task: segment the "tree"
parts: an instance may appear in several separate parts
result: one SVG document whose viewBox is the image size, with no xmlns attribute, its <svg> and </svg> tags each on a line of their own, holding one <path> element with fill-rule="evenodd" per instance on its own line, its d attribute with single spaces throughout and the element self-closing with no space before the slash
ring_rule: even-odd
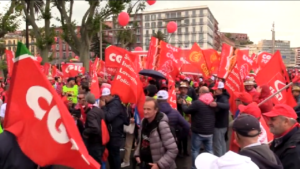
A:
<svg viewBox="0 0 300 169">
<path fill-rule="evenodd" d="M 159 31 L 155 32 L 151 35 L 156 38 L 160 41 L 162 40 L 163 41 L 167 42 L 168 41 L 167 37 L 163 32 Z"/>
<path fill-rule="evenodd" d="M 14 32 L 19 26 L 20 21 L 19 17 L 21 14 L 20 12 L 15 10 L 15 9 L 17 6 L 17 2 L 15 1 L 11 1 L 10 5 L 5 9 L 2 11 L 7 11 L 3 13 L 0 13 L 0 38 L 4 37 L 8 32 Z"/>
<path fill-rule="evenodd" d="M 130 3 L 128 4 L 127 9 L 127 13 L 132 16 L 133 16 L 133 22 L 131 23 L 122 30 L 116 31 L 116 37 L 118 45 L 120 43 L 122 48 L 130 47 L 130 48 L 136 43 L 137 39 L 135 32 L 138 28 L 139 27 L 137 19 L 137 14 L 139 11 L 143 11 L 145 8 L 146 7 L 145 2 L 139 0 L 134 3 L 135 4 Z M 118 24 L 116 20 L 117 16 L 113 16 L 115 25 L 117 25 Z M 134 10 L 134 14 L 133 12 Z"/>
<path fill-rule="evenodd" d="M 35 44 L 37 47 L 41 56 L 43 59 L 42 63 L 44 63 L 48 62 L 49 52 L 54 42 L 55 33 L 54 26 L 51 25 L 50 21 L 52 17 L 51 12 L 51 1 L 53 0 L 46 0 L 42 2 L 39 2 L 43 0 L 36 1 L 34 0 L 20 0 L 22 7 L 28 22 L 32 27 L 32 32 L 36 40 Z M 40 19 L 44 21 L 44 27 L 40 28 L 38 27 L 37 23 Z M 37 12 L 38 9 L 40 11 L 40 15 L 36 16 Z M 41 4 L 43 3 L 44 5 Z"/>
<path fill-rule="evenodd" d="M 73 6 L 76 1 L 72 0 L 54 0 L 56 6 L 59 12 L 60 17 L 57 18 L 61 23 L 63 31 L 62 37 L 72 48 L 73 52 L 79 56 L 86 70 L 89 71 L 89 54 L 91 45 L 92 37 L 99 32 L 101 23 L 105 20 L 109 18 L 111 15 L 120 13 L 121 11 L 125 9 L 126 4 L 130 3 L 131 0 L 117 0 L 119 1 L 112 0 L 108 0 L 105 6 L 100 6 L 101 0 L 86 0 L 89 5 L 88 9 L 86 10 L 84 15 L 81 21 L 79 33 L 75 32 L 77 29 L 75 20 L 73 20 Z"/>
<path fill-rule="evenodd" d="M 95 56 L 100 57 L 100 40 L 98 35 L 97 34 L 93 36 L 92 40 L 91 47 L 90 51 L 95 53 Z M 105 32 L 102 32 L 102 56 L 104 57 L 105 46 L 110 45 L 110 44 L 106 39 L 107 35 L 106 37 Z M 103 30 L 111 29 L 111 27 L 110 27 L 105 24 L 101 25 L 103 26 Z"/>
</svg>

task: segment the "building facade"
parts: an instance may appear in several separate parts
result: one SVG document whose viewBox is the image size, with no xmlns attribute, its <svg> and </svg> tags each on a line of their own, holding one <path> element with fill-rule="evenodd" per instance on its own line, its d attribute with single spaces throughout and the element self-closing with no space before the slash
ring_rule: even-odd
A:
<svg viewBox="0 0 300 169">
<path fill-rule="evenodd" d="M 295 64 L 298 68 L 300 65 L 300 47 L 295 47 L 291 49 L 294 51 L 295 60 Z"/>
<path fill-rule="evenodd" d="M 296 64 L 295 54 L 293 50 L 291 49 L 290 45 L 290 41 L 278 40 L 276 40 L 275 43 L 275 51 L 279 50 L 281 54 L 283 60 L 286 66 L 292 66 Z M 265 52 L 272 53 L 273 45 L 272 40 L 262 40 L 260 41 L 259 41 L 257 46 L 259 51 L 261 52 Z"/>
<path fill-rule="evenodd" d="M 3 39 L 5 48 L 8 50 L 12 50 L 12 51 L 16 52 L 17 48 L 17 43 L 19 42 L 23 42 L 21 43 L 26 44 L 26 40 L 25 36 L 23 36 L 21 31 L 17 31 L 15 32 L 6 34 Z M 38 51 L 36 45 L 35 46 L 36 39 L 29 36 L 29 49 L 32 54 L 33 55 L 39 54 L 38 53 Z"/>
<path fill-rule="evenodd" d="M 231 39 L 226 36 L 225 35 L 224 33 L 220 33 L 221 43 L 225 43 L 231 46 L 235 46 L 235 42 Z"/>
<path fill-rule="evenodd" d="M 207 6 L 198 6 L 200 7 L 176 8 L 172 9 L 143 12 L 143 24 L 144 28 L 143 33 L 143 48 L 147 50 L 149 46 L 151 35 L 155 32 L 160 31 L 164 33 L 169 39 L 169 43 L 176 47 L 187 48 L 191 48 L 195 42 L 199 44 L 201 48 L 212 48 L 216 49 L 220 47 L 220 37 L 218 34 L 218 23 Z M 177 23 L 177 29 L 173 34 L 168 33 L 166 28 L 169 21 L 173 21 Z"/>
</svg>

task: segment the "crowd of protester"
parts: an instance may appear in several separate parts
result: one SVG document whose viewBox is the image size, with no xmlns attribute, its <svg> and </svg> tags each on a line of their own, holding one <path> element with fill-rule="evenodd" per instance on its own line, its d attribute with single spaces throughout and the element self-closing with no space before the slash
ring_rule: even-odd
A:
<svg viewBox="0 0 300 169">
<path fill-rule="evenodd" d="M 66 105 L 76 124 L 90 155 L 101 164 L 102 169 L 106 168 L 107 163 L 111 169 L 118 169 L 131 166 L 137 166 L 141 169 L 176 169 L 176 158 L 185 158 L 191 156 L 192 164 L 192 169 L 227 168 L 292 169 L 300 169 L 300 132 L 298 118 L 300 111 L 300 88 L 297 84 L 292 87 L 292 93 L 298 105 L 293 108 L 285 104 L 273 104 L 272 99 L 264 101 L 272 94 L 268 85 L 257 86 L 253 77 L 248 77 L 244 83 L 245 92 L 234 92 L 236 98 L 234 105 L 238 107 L 237 112 L 231 112 L 230 94 L 225 89 L 224 81 L 212 75 L 210 79 L 205 80 L 198 76 L 187 76 L 181 75 L 176 78 L 176 86 L 177 109 L 172 108 L 168 101 L 169 97 L 167 81 L 145 77 L 141 77 L 144 84 L 144 90 L 146 97 L 144 105 L 144 118 L 137 122 L 135 105 L 122 102 L 117 95 L 112 95 L 110 89 L 110 78 L 98 77 L 101 97 L 97 99 L 90 91 L 90 78 L 86 75 L 80 74 L 76 77 L 71 77 L 65 80 L 60 77 L 49 80 Z M 6 101 L 6 94 L 9 89 L 9 84 L 5 83 L 0 78 L 1 90 L 1 109 L 0 113 L 1 123 L 5 117 Z M 103 138 L 106 132 L 100 123 L 105 123 L 110 139 L 108 143 L 104 143 Z M 3 160 L 12 157 L 0 151 L 0 160 L 3 167 Z M 124 156 L 121 158 L 121 152 L 124 148 Z"/>
</svg>

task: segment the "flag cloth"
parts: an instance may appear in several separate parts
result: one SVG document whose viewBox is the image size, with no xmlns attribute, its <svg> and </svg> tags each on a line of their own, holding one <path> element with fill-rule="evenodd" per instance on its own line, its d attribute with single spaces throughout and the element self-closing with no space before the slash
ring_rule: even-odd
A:
<svg viewBox="0 0 300 169">
<path fill-rule="evenodd" d="M 99 169 L 100 165 L 89 155 L 78 130 L 73 118 L 60 97 L 47 79 L 43 72 L 39 71 L 39 65 L 35 62 L 37 58 L 30 55 L 30 52 L 26 49 L 25 45 L 19 42 L 14 65 L 13 74 L 10 85 L 10 89 L 8 93 L 8 99 L 6 111 L 6 115 L 4 121 L 4 128 L 15 135 L 22 152 L 34 162 L 40 166 L 44 166 L 56 164 L 79 169 Z"/>
</svg>

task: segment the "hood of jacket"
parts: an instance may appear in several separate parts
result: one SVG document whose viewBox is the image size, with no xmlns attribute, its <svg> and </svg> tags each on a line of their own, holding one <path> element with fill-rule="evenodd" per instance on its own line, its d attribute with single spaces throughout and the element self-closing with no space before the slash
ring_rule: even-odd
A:
<svg viewBox="0 0 300 169">
<path fill-rule="evenodd" d="M 173 109 L 168 102 L 160 102 L 162 103 L 158 103 L 159 111 L 164 113 L 167 114 L 171 113 Z"/>
<path fill-rule="evenodd" d="M 261 86 L 261 90 L 260 97 L 258 98 L 263 99 L 268 97 L 272 94 L 271 93 L 270 89 L 268 85 L 263 85 Z"/>
<path fill-rule="evenodd" d="M 213 103 L 214 99 L 211 93 L 204 93 L 206 94 L 202 94 L 199 96 L 199 100 L 203 102 L 207 105 L 209 105 L 212 101 Z"/>
</svg>

